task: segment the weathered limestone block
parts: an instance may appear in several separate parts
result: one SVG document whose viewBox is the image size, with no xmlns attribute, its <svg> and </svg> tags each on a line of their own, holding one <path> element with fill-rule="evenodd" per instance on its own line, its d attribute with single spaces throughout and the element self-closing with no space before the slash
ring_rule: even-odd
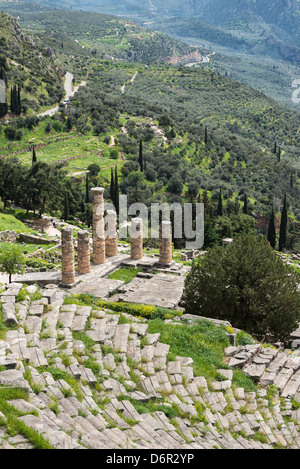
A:
<svg viewBox="0 0 300 469">
<path fill-rule="evenodd" d="M 117 215 L 115 211 L 113 210 L 108 210 L 106 216 L 106 238 L 105 242 L 106 246 L 106 256 L 109 257 L 113 257 L 118 255 L 118 247 L 117 224 Z"/>
<path fill-rule="evenodd" d="M 113 345 L 115 350 L 121 352 L 127 352 L 127 346 L 128 338 L 130 330 L 130 324 L 121 324 L 116 327 L 116 328 L 114 340 Z"/>
<path fill-rule="evenodd" d="M 141 363 L 141 356 L 140 341 L 137 339 L 133 339 L 128 342 L 127 351 L 128 357 L 139 363 L 140 361 Z"/>
<path fill-rule="evenodd" d="M 35 332 L 39 334 L 41 332 L 42 324 L 42 318 L 38 316 L 29 316 L 26 318 L 25 325 L 29 333 L 35 333 Z"/>
<path fill-rule="evenodd" d="M 35 367 L 44 366 L 48 366 L 48 363 L 41 348 L 37 347 L 29 347 L 28 349 L 30 356 L 30 360 L 31 364 Z"/>
<path fill-rule="evenodd" d="M 142 218 L 135 218 L 131 220 L 131 259 L 134 260 L 139 260 L 143 258 L 143 222 Z"/>
<path fill-rule="evenodd" d="M 159 263 L 163 265 L 170 265 L 172 262 L 172 226 L 171 222 L 167 221 L 162 221 L 161 227 L 160 238 Z"/>
<path fill-rule="evenodd" d="M 140 336 L 144 336 L 147 332 L 148 326 L 149 328 L 148 324 L 146 324 L 132 323 L 131 325 L 131 329 L 130 329 L 132 333 L 137 334 Z"/>
<path fill-rule="evenodd" d="M 105 368 L 111 371 L 114 371 L 116 368 L 116 364 L 114 358 L 114 356 L 111 352 L 103 357 L 103 364 Z"/>
<path fill-rule="evenodd" d="M 0 385 L 8 387 L 17 387 L 23 389 L 28 392 L 31 392 L 31 389 L 29 385 L 27 380 L 23 377 L 23 375 L 22 371 L 18 370 L 8 370 L 0 372 Z"/>
<path fill-rule="evenodd" d="M 63 227 L 61 233 L 61 240 L 62 262 L 62 284 L 67 285 L 71 285 L 75 283 L 75 270 L 74 255 L 73 232 L 72 228 L 67 227 Z"/>
<path fill-rule="evenodd" d="M 85 274 L 90 272 L 91 271 L 90 260 L 90 248 L 89 235 L 88 231 L 84 230 L 80 230 L 78 233 L 78 262 L 77 266 L 78 274 Z"/>
<path fill-rule="evenodd" d="M 14 356 L 12 355 L 12 351 L 10 346 L 7 342 L 0 340 L 0 366 L 4 366 L 6 368 L 16 368 L 17 364 L 17 363 Z"/>
<path fill-rule="evenodd" d="M 101 319 L 95 319 L 92 323 L 92 330 L 88 330 L 86 333 L 90 337 L 96 342 L 103 344 L 106 338 L 106 334 L 107 318 L 105 317 Z"/>
<path fill-rule="evenodd" d="M 104 210 L 104 200 L 103 198 L 104 188 L 96 187 L 91 189 L 93 196 L 93 262 L 98 265 L 105 264 L 106 260 L 105 245 L 105 233 Z"/>
<path fill-rule="evenodd" d="M 3 316 L 4 324 L 7 325 L 16 325 L 19 323 L 18 322 L 15 315 L 15 305 L 12 303 L 3 303 L 2 308 L 3 312 Z"/>
<path fill-rule="evenodd" d="M 40 304 L 32 304 L 29 309 L 29 315 L 38 316 L 42 316 L 42 315 L 44 311 L 44 305 Z"/>
<path fill-rule="evenodd" d="M 300 386 L 300 370 L 298 370 L 291 378 L 287 383 L 282 392 L 281 396 L 285 398 L 290 397 L 294 397 L 297 392 Z"/>
<path fill-rule="evenodd" d="M 247 365 L 242 370 L 256 382 L 258 382 L 263 375 L 265 370 L 265 366 L 264 364 L 258 365 L 254 364 L 256 363 L 252 363 Z"/>
</svg>

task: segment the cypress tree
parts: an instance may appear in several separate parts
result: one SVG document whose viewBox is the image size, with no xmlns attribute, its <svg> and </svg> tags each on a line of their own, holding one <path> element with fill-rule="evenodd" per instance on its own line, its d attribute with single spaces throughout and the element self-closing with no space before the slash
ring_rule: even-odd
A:
<svg viewBox="0 0 300 469">
<path fill-rule="evenodd" d="M 223 210 L 222 193 L 220 188 L 218 202 L 217 212 L 217 216 L 222 216 L 223 214 Z"/>
<path fill-rule="evenodd" d="M 140 140 L 139 153 L 139 159 L 140 169 L 142 173 L 144 169 L 143 158 L 143 145 L 142 140 Z"/>
<path fill-rule="evenodd" d="M 281 160 L 281 147 L 279 147 L 278 152 L 278 157 L 277 155 L 278 161 L 279 163 Z"/>
<path fill-rule="evenodd" d="M 111 174 L 110 191 L 110 198 L 113 202 L 114 200 L 114 177 L 113 168 L 111 168 Z"/>
<path fill-rule="evenodd" d="M 203 196 L 202 203 L 204 204 L 204 208 L 205 216 L 209 216 L 211 217 L 213 216 L 212 212 L 212 208 L 209 197 L 208 196 L 206 189 L 203 194 Z"/>
<path fill-rule="evenodd" d="M 35 147 L 33 144 L 32 155 L 32 164 L 33 164 L 37 161 Z"/>
<path fill-rule="evenodd" d="M 20 113 L 20 109 L 21 103 L 19 102 L 20 98 L 19 96 L 19 92 L 16 86 L 15 84 L 15 86 L 11 88 L 11 106 L 10 106 L 12 114 L 17 115 L 21 114 Z"/>
<path fill-rule="evenodd" d="M 63 217 L 64 221 L 67 221 L 69 218 L 69 201 L 67 192 L 65 192 L 64 203 L 64 213 Z"/>
<path fill-rule="evenodd" d="M 0 103 L 0 118 L 1 118 L 6 116 L 8 111 L 8 107 L 7 103 Z"/>
<path fill-rule="evenodd" d="M 83 200 L 81 198 L 80 205 L 80 211 L 83 215 L 85 211 L 85 205 Z"/>
<path fill-rule="evenodd" d="M 115 167 L 114 188 L 114 198 L 113 200 L 117 215 L 118 213 L 119 215 L 119 185 L 118 181 L 117 164 Z"/>
<path fill-rule="evenodd" d="M 89 189 L 89 180 L 88 173 L 86 173 L 86 188 L 85 203 L 89 203 L 90 202 Z"/>
<path fill-rule="evenodd" d="M 12 114 L 14 114 L 15 107 L 14 106 L 14 93 L 13 88 L 11 88 L 10 95 L 10 109 Z"/>
<path fill-rule="evenodd" d="M 274 208 L 272 208 L 272 212 L 271 217 L 269 222 L 268 233 L 267 238 L 272 248 L 275 249 L 276 243 L 276 232 L 275 221 L 275 217 Z"/>
<path fill-rule="evenodd" d="M 247 194 L 244 195 L 244 200 L 243 213 L 247 215 L 248 215 L 248 201 Z"/>
<path fill-rule="evenodd" d="M 21 97 L 20 93 L 21 93 L 20 87 L 18 87 L 16 99 L 17 105 L 17 115 L 20 115 L 22 110 L 21 101 Z"/>
<path fill-rule="evenodd" d="M 280 229 L 279 244 L 279 251 L 284 251 L 282 250 L 286 247 L 287 237 L 287 224 L 288 220 L 287 207 L 287 195 L 285 194 L 284 198 L 284 202 L 281 217 Z"/>
<path fill-rule="evenodd" d="M 277 150 L 277 143 L 275 140 L 274 146 L 274 150 L 273 151 L 276 156 Z"/>
<path fill-rule="evenodd" d="M 92 208 L 91 204 L 86 204 L 85 207 L 85 216 L 86 224 L 88 227 L 92 226 L 92 218 L 93 220 L 92 212 Z"/>
<path fill-rule="evenodd" d="M 205 145 L 207 145 L 208 141 L 208 133 L 207 126 L 205 126 Z"/>
</svg>

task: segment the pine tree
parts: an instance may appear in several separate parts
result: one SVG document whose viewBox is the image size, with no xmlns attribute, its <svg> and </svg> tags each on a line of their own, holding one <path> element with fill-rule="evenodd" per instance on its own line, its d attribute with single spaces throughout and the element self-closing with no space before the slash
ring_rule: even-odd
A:
<svg viewBox="0 0 300 469">
<path fill-rule="evenodd" d="M 283 251 L 286 246 L 287 238 L 287 224 L 288 220 L 287 205 L 287 196 L 285 193 L 283 207 L 281 215 L 280 231 L 279 242 L 279 251 Z"/>
<path fill-rule="evenodd" d="M 218 202 L 217 212 L 217 216 L 222 216 L 223 214 L 223 209 L 222 192 L 220 188 Z"/>
<path fill-rule="evenodd" d="M 248 215 L 248 201 L 247 194 L 244 195 L 244 200 L 243 213 L 247 215 Z"/>
<path fill-rule="evenodd" d="M 276 243 L 276 232 L 275 219 L 275 215 L 274 208 L 272 208 L 272 212 L 271 217 L 269 222 L 268 233 L 267 238 L 272 248 L 275 249 Z"/>
<path fill-rule="evenodd" d="M 139 153 L 139 159 L 140 169 L 142 173 L 144 169 L 143 158 L 143 145 L 142 140 L 140 140 Z"/>
</svg>

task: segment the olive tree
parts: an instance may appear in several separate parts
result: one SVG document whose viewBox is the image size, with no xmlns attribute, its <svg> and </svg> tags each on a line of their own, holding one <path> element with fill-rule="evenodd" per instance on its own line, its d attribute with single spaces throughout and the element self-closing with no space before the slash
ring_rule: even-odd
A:
<svg viewBox="0 0 300 469">
<path fill-rule="evenodd" d="M 3 247 L 0 252 L 0 272 L 3 272 L 9 275 L 9 283 L 11 283 L 11 279 L 13 274 L 22 273 L 24 270 L 25 258 L 22 251 L 19 246 L 13 244 L 9 249 Z"/>
</svg>

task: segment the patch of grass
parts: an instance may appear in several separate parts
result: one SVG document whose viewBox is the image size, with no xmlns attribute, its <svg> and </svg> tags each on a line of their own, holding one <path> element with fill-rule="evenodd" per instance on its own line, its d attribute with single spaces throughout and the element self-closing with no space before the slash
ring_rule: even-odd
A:
<svg viewBox="0 0 300 469">
<path fill-rule="evenodd" d="M 238 370 L 234 370 L 232 382 L 233 386 L 240 387 L 244 388 L 246 392 L 252 392 L 257 390 L 257 388 L 255 384 L 252 380 L 252 379 L 247 376 L 242 372 Z"/>
<path fill-rule="evenodd" d="M 208 379 L 216 379 L 216 369 L 224 367 L 223 358 L 223 351 L 229 344 L 229 340 L 225 330 L 223 328 L 215 326 L 212 322 L 204 320 L 199 321 L 197 325 L 189 325 L 183 326 L 181 325 L 165 324 L 161 319 L 149 321 L 148 334 L 160 333 L 160 341 L 170 345 L 170 353 L 181 356 L 194 358 L 194 373 L 200 376 L 204 376 Z"/>
<path fill-rule="evenodd" d="M 142 271 L 142 269 L 134 268 L 135 267 L 132 267 L 128 268 L 121 268 L 109 275 L 108 278 L 111 279 L 123 281 L 127 284 L 131 282 L 138 274 L 138 273 Z"/>
<path fill-rule="evenodd" d="M 29 228 L 23 223 L 12 215 L 3 213 L 0 213 L 0 231 L 4 231 L 8 230 L 10 231 L 14 231 L 18 233 L 34 233 L 34 231 Z"/>
<path fill-rule="evenodd" d="M 205 320 L 200 320 L 196 325 L 183 325 L 167 324 L 159 319 L 149 321 L 148 334 L 160 333 L 160 341 L 171 346 L 168 357 L 184 356 L 193 358 L 194 364 L 194 374 L 197 376 L 203 376 L 209 381 L 213 381 L 221 379 L 216 369 L 224 368 L 224 349 L 230 345 L 225 326 L 216 326 L 213 322 Z M 256 388 L 252 380 L 241 372 L 235 371 L 233 381 L 235 385 L 243 387 L 249 391 L 254 391 Z"/>
</svg>

